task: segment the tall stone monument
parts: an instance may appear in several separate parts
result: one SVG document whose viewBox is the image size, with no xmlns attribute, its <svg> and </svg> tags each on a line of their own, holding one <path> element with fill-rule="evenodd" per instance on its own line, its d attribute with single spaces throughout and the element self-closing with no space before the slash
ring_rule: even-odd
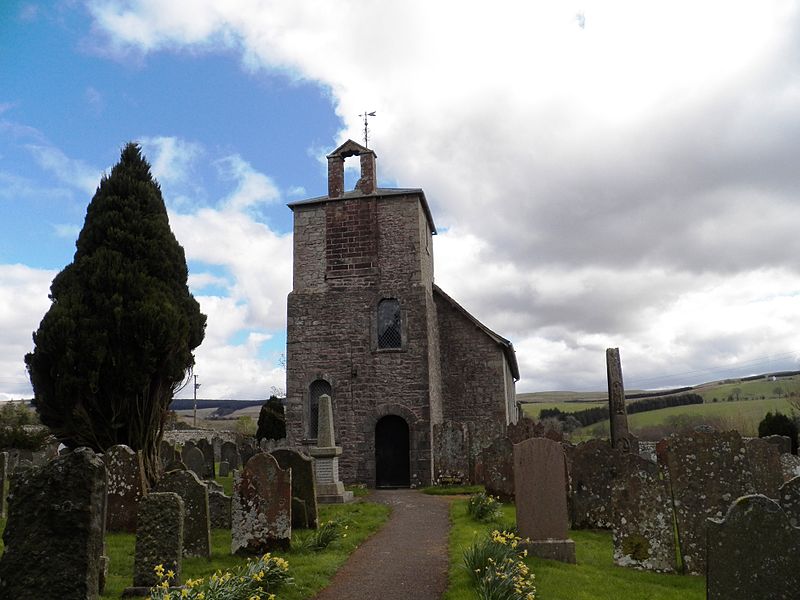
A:
<svg viewBox="0 0 800 600">
<path fill-rule="evenodd" d="M 619 352 L 619 348 L 607 348 L 606 353 L 610 428 L 611 446 L 622 451 L 638 453 L 638 440 L 629 432 L 627 418 L 623 380 Z"/>
<path fill-rule="evenodd" d="M 319 398 L 318 421 L 318 446 L 310 448 L 310 453 L 314 460 L 314 473 L 316 481 L 317 502 L 324 504 L 346 503 L 353 499 L 353 493 L 344 489 L 344 485 L 339 478 L 339 471 L 338 458 L 342 452 L 342 448 L 335 445 L 332 403 L 330 395 L 324 394 Z"/>
<path fill-rule="evenodd" d="M 568 539 L 568 519 L 566 481 L 566 457 L 560 443 L 544 438 L 531 438 L 513 446 L 515 495 L 517 510 L 517 521 L 519 536 L 529 539 L 522 543 L 534 556 L 570 563 L 576 563 L 574 540 Z"/>
</svg>

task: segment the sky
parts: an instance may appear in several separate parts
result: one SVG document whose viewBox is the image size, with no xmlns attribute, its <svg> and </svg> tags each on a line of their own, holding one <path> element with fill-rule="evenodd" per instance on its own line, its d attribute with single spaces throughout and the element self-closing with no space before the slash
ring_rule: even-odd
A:
<svg viewBox="0 0 800 600">
<path fill-rule="evenodd" d="M 173 231 L 186 252 L 190 287 L 208 318 L 206 338 L 195 354 L 200 398 L 260 399 L 284 388 L 286 298 L 291 289 L 292 215 L 287 202 L 326 194 L 325 155 L 348 138 L 363 142 L 363 112 L 371 112 L 369 146 L 376 151 L 380 186 L 424 188 L 439 233 L 434 239 L 435 282 L 484 323 L 515 344 L 521 375 L 517 392 L 605 389 L 605 348 L 619 347 L 626 387 L 652 389 L 800 367 L 800 167 L 800 1 L 665 1 L 456 2 L 208 0 L 6 0 L 0 4 L 0 400 L 33 396 L 22 357 L 33 348 L 31 335 L 49 306 L 49 285 L 56 273 L 71 261 L 85 212 L 103 173 L 109 173 L 126 141 L 139 142 L 163 191 Z"/>
</svg>

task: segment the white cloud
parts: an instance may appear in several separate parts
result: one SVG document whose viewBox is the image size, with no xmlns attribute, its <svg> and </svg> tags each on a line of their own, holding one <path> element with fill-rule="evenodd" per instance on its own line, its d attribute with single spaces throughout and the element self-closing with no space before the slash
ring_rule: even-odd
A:
<svg viewBox="0 0 800 600">
<path fill-rule="evenodd" d="M 71 159 L 59 149 L 51 145 L 29 144 L 26 147 L 40 166 L 44 169 L 51 172 L 62 182 L 91 196 L 95 193 L 102 175 L 102 171 L 94 168 L 79 160 Z"/>
<path fill-rule="evenodd" d="M 19 264 L 0 264 L 0 330 L 3 334 L 0 338 L 0 386 L 3 390 L 0 399 L 31 398 L 32 392 L 24 363 L 24 355 L 33 350 L 32 334 L 38 327 L 39 323 L 49 307 L 48 293 L 50 284 L 56 272 L 52 271 L 35 269 Z"/>
<path fill-rule="evenodd" d="M 800 6 L 778 0 L 759 3 L 612 0 L 587 7 L 578 3 L 477 3 L 385 2 L 174 1 L 167 7 L 155 0 L 103 1 L 89 3 L 97 27 L 115 48 L 148 52 L 165 49 L 239 50 L 247 69 L 279 69 L 293 77 L 317 81 L 328 91 L 345 126 L 338 139 L 360 139 L 364 106 L 379 113 L 370 124 L 381 177 L 407 187 L 424 187 L 438 224 L 448 232 L 437 245 L 437 272 L 443 287 L 501 333 L 513 337 L 519 351 L 525 388 L 602 386 L 604 346 L 620 345 L 624 364 L 633 373 L 676 372 L 791 351 L 797 323 L 790 305 L 798 289 L 800 237 L 796 235 L 800 181 L 794 158 L 800 153 L 800 90 L 797 85 Z M 228 208 L 239 209 L 270 197 L 270 182 L 256 179 L 229 198 Z M 218 224 L 218 213 L 197 217 Z M 254 266 L 245 261 L 237 267 L 250 274 Z M 264 303 L 255 313 L 275 315 Z"/>
<path fill-rule="evenodd" d="M 144 153 L 151 165 L 151 171 L 154 177 L 162 184 L 171 184 L 186 183 L 193 171 L 195 162 L 203 154 L 203 147 L 199 144 L 184 140 L 174 136 L 144 136 L 138 140 L 142 147 Z"/>
<path fill-rule="evenodd" d="M 227 207 L 233 210 L 239 210 L 254 206 L 261 203 L 270 203 L 280 199 L 280 193 L 271 178 L 254 170 L 249 163 L 237 155 L 232 155 L 219 160 L 216 164 L 221 177 L 226 180 L 236 181 L 237 185 L 236 189 L 225 200 Z"/>
</svg>

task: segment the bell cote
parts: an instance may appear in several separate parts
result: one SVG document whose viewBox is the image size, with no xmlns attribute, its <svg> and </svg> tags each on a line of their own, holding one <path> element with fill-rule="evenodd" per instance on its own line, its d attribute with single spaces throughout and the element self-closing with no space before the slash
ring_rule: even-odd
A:
<svg viewBox="0 0 800 600">
<path fill-rule="evenodd" d="M 374 152 L 366 147 L 352 140 L 348 140 L 327 156 L 328 164 L 328 198 L 341 198 L 344 193 L 344 163 L 346 158 L 356 155 L 360 157 L 360 177 L 354 190 L 366 195 L 375 193 L 377 187 L 376 174 L 376 156 Z"/>
</svg>

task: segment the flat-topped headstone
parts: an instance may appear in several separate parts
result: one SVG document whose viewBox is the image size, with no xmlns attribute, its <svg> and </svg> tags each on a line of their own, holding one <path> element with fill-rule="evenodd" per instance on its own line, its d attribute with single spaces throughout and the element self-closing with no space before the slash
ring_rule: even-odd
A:
<svg viewBox="0 0 800 600">
<path fill-rule="evenodd" d="M 193 446 L 191 446 L 182 450 L 182 461 L 186 466 L 187 469 L 195 473 L 200 479 L 204 478 L 206 468 L 204 455 L 200 449 Z"/>
<path fill-rule="evenodd" d="M 566 458 L 561 444 L 545 438 L 531 438 L 513 446 L 515 493 L 517 512 L 517 526 L 520 537 L 529 539 L 522 544 L 535 556 L 571 563 L 575 563 L 575 544 L 568 537 L 568 519 L 566 485 Z"/>
<path fill-rule="evenodd" d="M 449 483 L 460 484 L 468 482 L 470 474 L 469 429 L 466 424 L 450 420 L 446 420 L 433 426 L 434 480 L 440 483 L 444 481 Z"/>
<path fill-rule="evenodd" d="M 228 463 L 230 469 L 237 469 L 240 465 L 240 461 L 241 459 L 238 447 L 235 443 L 226 441 L 222 443 L 220 453 L 220 461 Z"/>
<path fill-rule="evenodd" d="M 191 471 L 181 471 L 177 470 L 166 473 L 152 490 L 156 492 L 173 492 L 178 494 L 184 502 L 184 525 L 183 529 L 184 541 L 184 556 L 197 556 L 210 558 L 210 517 L 208 495 L 208 487 Z"/>
<path fill-rule="evenodd" d="M 11 480 L 8 521 L 3 536 L 5 550 L 0 562 L 0 598 L 21 599 L 57 598 L 61 600 L 94 600 L 99 597 L 101 562 L 104 534 L 106 483 L 106 468 L 103 460 L 88 448 L 79 448 L 44 465 L 18 471 Z"/>
<path fill-rule="evenodd" d="M 312 459 L 290 449 L 276 449 L 271 453 L 283 470 L 291 469 L 292 496 L 303 502 L 305 512 L 299 513 L 293 512 L 293 527 L 298 528 L 308 527 L 317 528 L 317 494 Z"/>
<path fill-rule="evenodd" d="M 209 502 L 210 518 L 211 528 L 231 530 L 232 498 L 224 494 L 224 492 L 217 490 L 209 490 Z"/>
<path fill-rule="evenodd" d="M 659 442 L 657 448 L 659 464 L 666 469 L 672 497 L 682 559 L 686 572 L 694 574 L 705 574 L 706 540 L 706 523 L 709 518 L 722 519 L 731 503 L 738 498 L 749 494 L 766 493 L 776 497 L 781 478 L 780 460 L 777 448 L 756 438 L 745 443 L 738 432 L 695 432 L 689 435 L 673 435 Z"/>
<path fill-rule="evenodd" d="M 104 453 L 103 458 L 106 465 L 108 477 L 106 519 L 106 530 L 112 532 L 125 532 L 134 533 L 136 529 L 138 506 L 141 499 L 147 490 L 147 486 L 144 475 L 144 469 L 141 452 L 135 452 L 130 447 L 123 445 L 114 445 Z"/>
<path fill-rule="evenodd" d="M 165 571 L 172 570 L 176 576 L 169 583 L 176 586 L 180 583 L 183 551 L 183 530 L 185 515 L 184 503 L 180 496 L 173 492 L 149 493 L 142 499 L 139 506 L 140 524 L 136 534 L 133 586 L 149 588 L 158 584 L 160 580 L 154 570 L 157 565 L 162 565 Z"/>
<path fill-rule="evenodd" d="M 612 487 L 611 504 L 611 517 L 614 561 L 616 565 L 660 572 L 672 572 L 676 570 L 675 538 L 674 534 L 672 500 L 658 465 L 638 455 L 629 453 L 622 455 Z"/>
<path fill-rule="evenodd" d="M 513 501 L 515 485 L 514 478 L 513 443 L 507 437 L 503 436 L 494 440 L 489 446 L 481 451 L 478 460 L 478 469 L 481 481 L 485 487 L 486 493 L 496 497 L 505 502 Z"/>
<path fill-rule="evenodd" d="M 707 600 L 790 600 L 798 598 L 800 587 L 800 529 L 791 525 L 786 514 L 776 502 L 762 495 L 750 495 L 736 499 L 722 520 L 709 519 L 707 526 L 708 561 L 707 568 Z"/>
<path fill-rule="evenodd" d="M 277 549 L 289 549 L 291 537 L 291 471 L 281 469 L 273 456 L 263 453 L 258 453 L 247 462 L 241 471 L 234 472 L 234 491 L 232 499 L 232 554 L 260 554 Z"/>
</svg>

